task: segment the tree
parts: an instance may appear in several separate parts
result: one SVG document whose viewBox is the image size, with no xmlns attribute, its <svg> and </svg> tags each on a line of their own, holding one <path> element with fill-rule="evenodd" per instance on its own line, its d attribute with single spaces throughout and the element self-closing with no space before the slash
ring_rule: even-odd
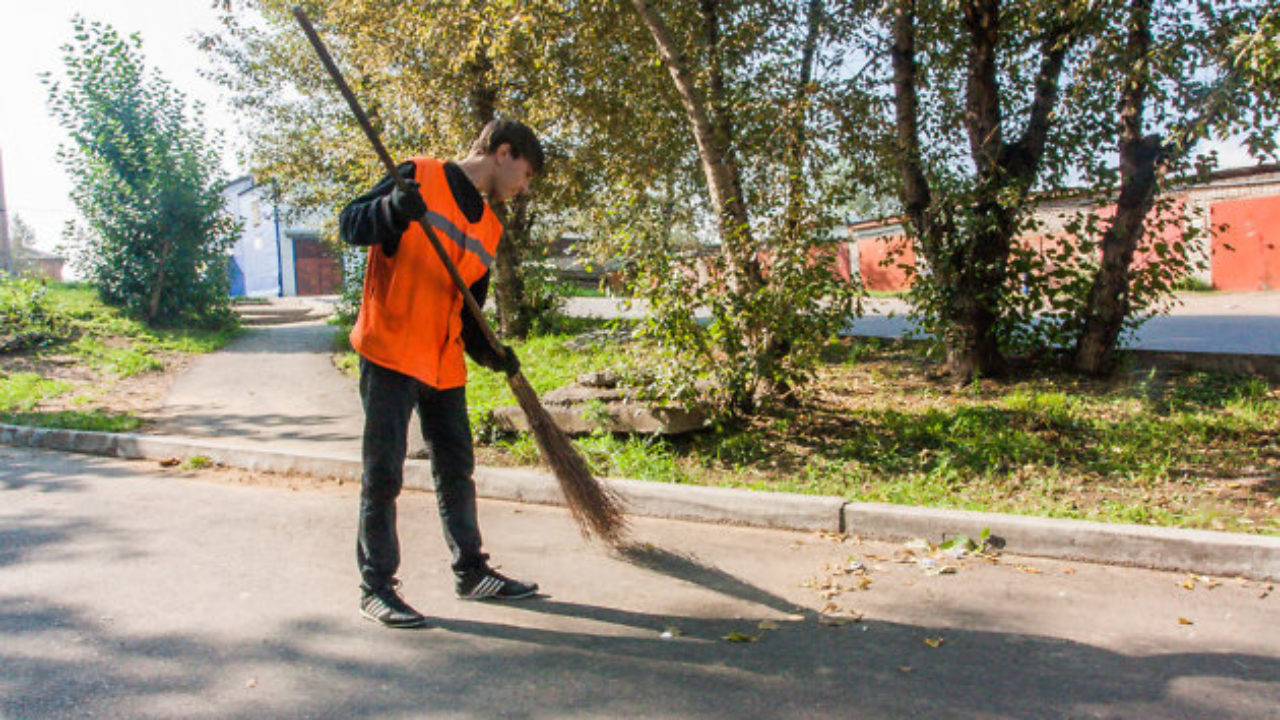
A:
<svg viewBox="0 0 1280 720">
<path fill-rule="evenodd" d="M 882 143 L 878 159 L 897 171 L 886 185 L 900 197 L 907 225 L 929 267 L 916 286 L 915 298 L 929 328 L 946 343 L 948 370 L 961 382 L 978 375 L 1000 375 L 1007 369 L 998 331 L 1008 281 L 1009 258 L 1014 238 L 1028 226 L 1031 193 L 1046 169 L 1063 170 L 1061 159 L 1051 146 L 1051 123 L 1058 105 L 1062 76 L 1068 55 L 1081 40 L 1091 18 L 1088 8 L 1075 4 L 1014 3 L 1004 9 L 1000 0 L 961 0 L 957 14 L 949 4 L 900 0 L 891 4 L 889 23 L 891 70 L 891 100 L 895 118 L 893 139 Z M 868 54 L 874 59 L 882 53 L 872 40 Z M 873 87 L 868 93 L 883 96 L 881 89 Z"/>
<path fill-rule="evenodd" d="M 77 258 L 105 301 L 124 308 L 151 324 L 205 323 L 218 324 L 230 321 L 226 251 L 236 239 L 236 225 L 223 209 L 221 168 L 216 146 L 207 141 L 197 106 L 189 111 L 185 95 L 145 68 L 139 36 L 121 37 L 109 24 L 73 19 L 74 41 L 63 46 L 65 78 L 57 80 L 45 74 L 52 113 L 71 136 L 58 155 L 73 181 L 72 197 L 95 240 L 79 245 Z"/>
<path fill-rule="evenodd" d="M 517 115 L 539 129 L 555 115 L 540 109 L 534 97 L 540 53 L 547 45 L 535 34 L 532 16 L 537 3 L 437 2 L 402 3 L 395 0 L 359 0 L 345 3 L 304 3 L 356 90 L 393 156 L 403 158 L 424 153 L 445 158 L 466 150 L 485 124 L 499 115 Z M 246 118 L 254 173 L 278 186 L 294 206 L 335 216 L 333 210 L 370 186 L 384 172 L 289 14 L 294 0 L 239 0 L 224 4 L 223 31 L 204 35 L 202 45 L 221 61 L 211 76 L 233 92 L 233 100 Z M 495 207 L 506 228 L 492 275 L 500 333 L 517 338 L 526 334 L 542 299 L 525 289 L 531 273 L 524 266 L 524 257 L 537 257 L 540 247 L 532 225 L 547 201 L 536 196 Z M 355 283 L 362 277 L 362 262 L 351 263 Z M 550 24 L 555 15 L 543 12 L 539 17 Z"/>
<path fill-rule="evenodd" d="M 10 238 L 11 242 L 11 255 L 13 268 L 16 275 L 23 275 L 37 269 L 31 257 L 31 250 L 35 249 L 35 230 L 20 216 L 15 214 L 13 218 Z"/>
<path fill-rule="evenodd" d="M 828 212 L 833 196 L 832 96 L 838 95 L 842 57 L 832 47 L 836 24 L 821 0 L 672 3 L 632 0 L 635 20 L 653 49 L 643 52 L 633 34 L 614 32 L 613 43 L 633 65 L 629 87 L 615 88 L 625 114 L 662 133 L 668 139 L 635 149 L 648 173 L 615 175 L 613 192 L 631 204 L 624 244 L 637 266 L 635 291 L 650 300 L 649 332 L 671 349 L 674 386 L 688 390 L 699 375 L 711 378 L 724 408 L 740 414 L 785 397 L 811 376 L 817 352 L 855 311 L 856 288 L 834 275 L 830 240 L 840 223 Z M 711 315 L 706 325 L 693 320 L 699 307 Z M 661 74 L 668 76 L 666 89 L 649 90 Z M 677 231 L 687 239 L 680 252 Z"/>
<path fill-rule="evenodd" d="M 1255 151 L 1274 151 L 1275 119 L 1259 112 L 1274 105 L 1274 91 L 1251 77 L 1252 63 L 1262 62 L 1265 43 L 1251 45 L 1246 38 L 1240 50 L 1234 50 L 1232 40 L 1241 41 L 1239 28 L 1260 27 L 1275 11 L 1249 2 L 1224 6 L 1202 3 L 1193 10 L 1150 0 L 1132 0 L 1119 16 L 1111 33 L 1117 41 L 1102 44 L 1098 60 L 1106 75 L 1120 68 L 1118 115 L 1109 134 L 1118 136 L 1120 184 L 1115 214 L 1106 225 L 1100 241 L 1102 255 L 1080 316 L 1074 361 L 1078 371 L 1101 375 L 1112 368 L 1119 339 L 1133 311 L 1136 275 L 1133 260 L 1156 207 L 1157 224 L 1162 215 L 1157 197 L 1163 188 L 1195 169 L 1208 170 L 1210 160 L 1196 162 L 1193 152 L 1198 142 L 1214 134 L 1245 133 Z M 1171 265 L 1157 263 L 1144 277 L 1157 293 L 1170 289 L 1178 273 L 1158 273 Z M 1156 243 L 1157 252 L 1176 261 L 1186 254 L 1181 247 L 1165 248 Z M 1194 234 L 1190 226 L 1181 245 Z"/>
<path fill-rule="evenodd" d="M 912 296 L 927 326 L 945 345 L 948 368 L 959 381 L 1006 371 L 1008 354 L 1076 348 L 1077 367 L 1094 371 L 1108 364 L 1121 330 L 1167 297 L 1186 262 L 1186 240 L 1172 244 L 1150 241 L 1161 261 L 1135 267 L 1133 256 L 1156 225 L 1177 224 L 1172 203 L 1159 200 L 1160 178 L 1185 177 L 1193 167 L 1208 168 L 1211 158 L 1195 163 L 1195 141 L 1229 128 L 1262 127 L 1267 105 L 1251 101 L 1221 65 L 1230 26 L 1257 18 L 1259 3 L 1185 2 L 1150 0 L 959 0 L 894 0 L 886 16 L 871 2 L 857 9 L 865 29 L 850 40 L 869 61 L 861 78 L 861 109 L 894 117 L 889 131 L 863 133 L 848 140 L 873 186 L 900 198 L 906 225 L 925 261 Z M 1100 205 L 1119 203 L 1113 216 L 1084 212 L 1053 238 L 1063 249 L 1049 258 L 1017 240 L 1044 231 L 1033 212 L 1040 199 L 1064 195 L 1085 196 Z"/>
</svg>

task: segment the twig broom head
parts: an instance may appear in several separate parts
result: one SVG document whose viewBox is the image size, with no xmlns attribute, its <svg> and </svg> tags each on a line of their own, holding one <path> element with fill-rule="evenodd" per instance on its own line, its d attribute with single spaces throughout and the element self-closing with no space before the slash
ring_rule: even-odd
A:
<svg viewBox="0 0 1280 720">
<path fill-rule="evenodd" d="M 542 406 L 536 394 L 521 373 L 508 376 L 508 382 L 524 413 L 543 458 L 551 468 L 560 485 L 571 513 L 584 535 L 594 535 L 614 546 L 619 546 L 626 537 L 626 524 L 621 499 L 594 477 L 586 463 L 567 437 Z"/>
</svg>

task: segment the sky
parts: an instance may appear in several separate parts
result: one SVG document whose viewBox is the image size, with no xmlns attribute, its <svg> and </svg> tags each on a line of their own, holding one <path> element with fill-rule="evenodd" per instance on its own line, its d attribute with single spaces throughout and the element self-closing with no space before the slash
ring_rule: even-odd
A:
<svg viewBox="0 0 1280 720">
<path fill-rule="evenodd" d="M 0 150 L 2 154 L 4 192 L 11 225 L 15 214 L 34 229 L 38 248 L 52 251 L 61 240 L 62 226 L 77 215 L 69 196 L 71 183 L 55 155 L 66 134 L 47 110 L 46 92 L 37 75 L 43 71 L 60 72 L 62 45 L 72 40 L 71 19 L 77 12 L 89 20 L 106 21 L 122 34 L 140 33 L 147 66 L 192 98 L 205 103 L 205 128 L 224 131 L 224 167 L 232 178 L 241 173 L 233 151 L 238 142 L 233 117 L 219 86 L 200 77 L 196 70 L 210 60 L 191 40 L 194 33 L 218 28 L 211 0 L 0 0 Z"/>
</svg>

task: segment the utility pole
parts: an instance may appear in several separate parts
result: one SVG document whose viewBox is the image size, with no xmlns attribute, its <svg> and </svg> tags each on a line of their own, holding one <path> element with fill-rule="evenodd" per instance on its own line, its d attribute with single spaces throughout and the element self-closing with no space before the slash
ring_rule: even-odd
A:
<svg viewBox="0 0 1280 720">
<path fill-rule="evenodd" d="M 2 150 L 0 150 L 0 272 L 9 275 L 13 274 L 12 256 L 10 243 L 8 214 L 4 191 Z"/>
</svg>

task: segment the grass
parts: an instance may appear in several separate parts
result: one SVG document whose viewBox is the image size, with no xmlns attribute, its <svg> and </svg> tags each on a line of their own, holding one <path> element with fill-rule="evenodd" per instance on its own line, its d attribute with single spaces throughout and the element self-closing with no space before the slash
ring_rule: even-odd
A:
<svg viewBox="0 0 1280 720">
<path fill-rule="evenodd" d="M 19 372 L 0 377 L 0 413 L 10 413 L 16 411 L 28 411 L 37 406 L 42 400 L 63 395 L 71 389 L 70 383 L 46 379 L 37 374 L 28 372 Z"/>
<path fill-rule="evenodd" d="M 154 329 L 102 303 L 91 286 L 74 283 L 49 283 L 44 293 L 40 313 L 58 332 L 38 344 L 21 351 L 0 355 L 0 421 L 5 423 L 88 430 L 127 431 L 142 426 L 143 420 L 130 413 L 101 406 L 120 381 L 162 369 L 177 356 L 210 352 L 223 346 L 235 336 L 239 329 Z M 58 402 L 73 391 L 77 393 L 67 402 Z M 18 335 L 24 328 L 8 328 Z"/>
<path fill-rule="evenodd" d="M 984 381 L 956 389 L 937 376 L 937 368 L 915 350 L 881 342 L 833 345 L 818 379 L 795 405 L 765 416 L 681 437 L 664 439 L 599 434 L 577 439 L 577 444 L 597 474 L 660 481 L 839 496 L 846 499 L 1167 526 L 1280 534 L 1280 388 L 1257 377 L 1216 373 L 1122 373 L 1110 382 L 1085 380 L 1069 375 L 1039 375 L 1002 382 Z M 516 344 L 526 376 L 540 393 L 570 383 L 580 372 L 623 367 L 628 356 L 644 353 L 616 342 L 580 342 L 584 327 L 574 327 Z M 529 436 L 499 433 L 488 415 L 496 406 L 515 404 L 500 375 L 472 367 L 468 395 L 481 463 L 536 465 L 538 452 Z"/>
</svg>

